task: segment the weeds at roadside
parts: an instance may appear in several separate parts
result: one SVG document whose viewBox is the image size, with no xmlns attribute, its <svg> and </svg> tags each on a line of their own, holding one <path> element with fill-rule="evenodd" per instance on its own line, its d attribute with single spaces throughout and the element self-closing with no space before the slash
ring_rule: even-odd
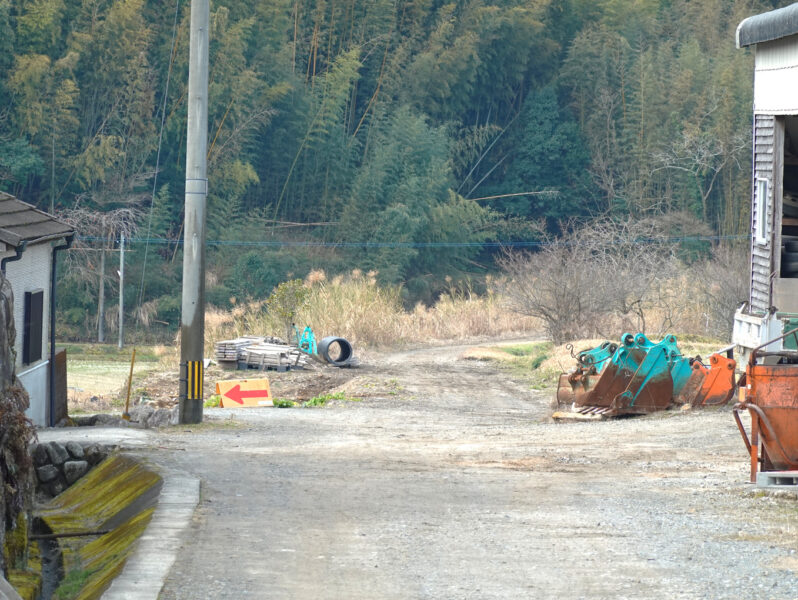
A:
<svg viewBox="0 0 798 600">
<path fill-rule="evenodd" d="M 285 399 L 273 399 L 273 406 L 277 408 L 289 408 L 293 407 L 297 404 L 293 401 Z"/>
<path fill-rule="evenodd" d="M 335 394 L 326 394 L 315 397 L 307 401 L 304 405 L 306 407 L 320 407 L 325 405 L 328 401 L 333 400 L 344 400 L 344 394 L 339 392 Z"/>
<path fill-rule="evenodd" d="M 337 392 L 330 394 L 324 394 L 313 398 L 307 401 L 303 406 L 308 407 L 319 407 L 324 406 L 327 402 L 337 400 L 341 401 L 358 402 L 363 399 L 347 397 L 344 392 Z"/>
<path fill-rule="evenodd" d="M 221 403 L 221 395 L 215 394 L 209 397 L 205 400 L 203 404 L 204 408 L 216 408 L 220 407 Z"/>
</svg>

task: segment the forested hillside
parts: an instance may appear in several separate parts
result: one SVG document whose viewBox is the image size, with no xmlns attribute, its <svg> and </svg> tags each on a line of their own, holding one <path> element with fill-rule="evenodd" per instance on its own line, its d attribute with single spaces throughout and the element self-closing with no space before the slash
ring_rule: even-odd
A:
<svg viewBox="0 0 798 600">
<path fill-rule="evenodd" d="M 752 55 L 734 47 L 734 29 L 744 17 L 791 3 L 755 0 L 247 0 L 212 1 L 209 99 L 208 300 L 218 305 L 265 296 L 287 276 L 303 277 L 311 268 L 376 270 L 380 283 L 403 284 L 408 300 L 431 300 L 447 278 L 480 277 L 494 269 L 493 255 L 499 245 L 534 243 L 542 226 L 554 231 L 563 219 L 593 215 L 653 215 L 682 210 L 720 236 L 747 235 L 749 218 Z M 64 322 L 83 327 L 96 317 L 100 264 L 123 232 L 130 238 L 125 296 L 133 318 L 175 322 L 179 309 L 181 220 L 183 202 L 189 2 L 138 0 L 0 0 L 0 97 L 0 189 L 79 224 L 81 252 L 71 253 L 61 302 Z M 118 279 L 107 277 L 107 295 L 116 299 Z"/>
</svg>

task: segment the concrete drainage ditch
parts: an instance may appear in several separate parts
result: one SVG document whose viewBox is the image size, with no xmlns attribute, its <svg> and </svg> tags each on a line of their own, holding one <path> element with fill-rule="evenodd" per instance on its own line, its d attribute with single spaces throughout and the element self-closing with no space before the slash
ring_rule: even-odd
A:
<svg viewBox="0 0 798 600">
<path fill-rule="evenodd" d="M 49 442 L 33 445 L 32 452 L 38 480 L 37 497 L 29 539 L 29 567 L 42 570 L 40 585 L 33 584 L 30 577 L 12 581 L 23 598 L 49 600 L 58 588 L 58 598 L 97 599 L 108 589 L 134 550 L 136 541 L 144 532 L 154 513 L 164 481 L 156 470 L 137 459 L 99 444 L 90 444 Z"/>
</svg>

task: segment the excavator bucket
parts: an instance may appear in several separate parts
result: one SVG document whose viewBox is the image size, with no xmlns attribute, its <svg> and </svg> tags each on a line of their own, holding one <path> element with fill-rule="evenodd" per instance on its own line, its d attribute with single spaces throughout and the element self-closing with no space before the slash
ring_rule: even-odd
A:
<svg viewBox="0 0 798 600">
<path fill-rule="evenodd" d="M 691 364 L 693 360 L 680 354 L 671 355 L 670 362 L 670 371 L 673 382 L 673 394 L 675 398 L 682 391 L 689 381 L 693 371 Z"/>
<path fill-rule="evenodd" d="M 588 350 L 584 350 L 578 353 L 576 357 L 580 366 L 585 367 L 594 367 L 599 374 L 611 359 L 618 347 L 618 345 L 609 341 L 604 341 L 598 347 Z"/>
<path fill-rule="evenodd" d="M 564 406 L 569 406 L 573 404 L 593 387 L 598 379 L 601 372 L 610 361 L 617 349 L 617 344 L 607 341 L 594 348 L 581 351 L 574 355 L 572 346 L 568 346 L 572 350 L 572 355 L 577 361 L 577 366 L 573 372 L 561 374 L 558 386 L 557 396 L 558 404 Z"/>
<path fill-rule="evenodd" d="M 580 353 L 576 358 L 581 361 L 575 371 L 561 375 L 557 395 L 559 405 L 570 405 L 571 411 L 555 412 L 552 417 L 558 420 L 592 418 L 607 418 L 625 415 L 644 414 L 666 409 L 675 402 L 695 406 L 713 406 L 727 404 L 736 390 L 735 372 L 736 363 L 727 349 L 711 355 L 708 367 L 702 364 L 699 356 L 693 359 L 683 356 L 673 335 L 666 336 L 658 343 L 653 343 L 642 333 L 635 335 L 627 333 L 622 338 L 620 345 L 609 360 L 604 359 L 605 367 L 600 371 L 590 363 L 588 357 L 597 356 L 602 358 L 601 347 Z M 722 352 L 728 352 L 729 356 L 723 356 Z"/>
<path fill-rule="evenodd" d="M 594 386 L 574 402 L 574 411 L 584 415 L 607 417 L 636 414 L 643 414 L 665 409 L 672 403 L 674 384 L 670 369 L 674 363 L 674 357 L 680 356 L 674 336 L 667 336 L 660 342 L 656 344 L 647 339 L 644 334 L 624 334 L 621 345 L 599 377 Z"/>
<path fill-rule="evenodd" d="M 698 358 L 694 359 L 691 368 L 692 372 L 686 384 L 680 392 L 675 395 L 676 404 L 688 404 L 693 407 L 708 406 L 718 406 L 727 404 L 733 396 L 736 388 L 735 374 L 736 362 L 733 358 L 724 356 L 718 352 L 709 357 L 709 366 L 704 365 Z"/>
<path fill-rule="evenodd" d="M 561 374 L 557 392 L 557 400 L 559 405 L 564 406 L 570 406 L 576 403 L 594 387 L 600 376 L 595 370 L 585 369 L 577 369 L 576 371 Z"/>
</svg>

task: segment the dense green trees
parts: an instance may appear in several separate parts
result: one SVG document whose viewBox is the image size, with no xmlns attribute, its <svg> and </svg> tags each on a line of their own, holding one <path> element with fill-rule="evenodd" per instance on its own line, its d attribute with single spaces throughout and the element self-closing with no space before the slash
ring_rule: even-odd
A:
<svg viewBox="0 0 798 600">
<path fill-rule="evenodd" d="M 495 191 L 514 190 L 518 193 L 532 191 L 533 195 L 512 196 L 498 199 L 497 205 L 504 212 L 531 218 L 543 216 L 553 220 L 594 211 L 595 207 L 592 196 L 592 186 L 587 173 L 590 158 L 575 121 L 569 119 L 565 110 L 561 110 L 553 86 L 548 86 L 530 94 L 524 102 L 511 142 L 513 150 L 507 169 Z"/>
<path fill-rule="evenodd" d="M 276 282 L 322 267 L 335 271 L 355 267 L 378 270 L 380 281 L 406 284 L 409 299 L 431 299 L 448 276 L 459 277 L 492 269 L 491 257 L 481 244 L 529 237 L 523 225 L 543 219 L 553 228 L 560 219 L 595 214 L 644 215 L 687 210 L 722 234 L 747 233 L 751 86 L 751 53 L 734 49 L 734 28 L 747 15 L 790 3 L 757 0 L 216 0 L 211 7 L 209 142 L 209 295 L 217 302 L 267 295 Z M 112 211 L 127 207 L 142 215 L 130 255 L 132 304 L 147 323 L 158 305 L 170 308 L 178 285 L 184 173 L 189 4 L 185 0 L 169 7 L 151 0 L 0 0 L 0 115 L 0 187 L 45 209 Z M 83 284 L 88 295 L 99 293 L 99 281 Z"/>
</svg>

